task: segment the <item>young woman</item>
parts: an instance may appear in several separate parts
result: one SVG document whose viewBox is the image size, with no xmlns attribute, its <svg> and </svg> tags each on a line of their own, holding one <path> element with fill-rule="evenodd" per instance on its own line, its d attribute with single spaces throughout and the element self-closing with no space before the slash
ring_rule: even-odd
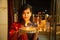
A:
<svg viewBox="0 0 60 40">
<path fill-rule="evenodd" d="M 28 26 L 26 27 L 32 27 L 30 26 L 37 27 L 37 25 L 33 22 L 32 17 L 32 6 L 28 4 L 24 4 L 23 7 L 22 5 L 19 11 L 19 21 L 24 27 Z M 32 34 L 28 33 L 27 32 L 28 40 L 37 40 L 38 33 L 30 33 Z"/>
<path fill-rule="evenodd" d="M 17 36 L 18 34 L 17 38 L 18 36 L 17 40 L 37 40 L 38 34 L 39 33 L 22 33 L 18 31 L 20 29 L 18 28 L 21 28 L 23 24 L 23 27 L 32 27 L 30 26 L 35 27 L 37 27 L 37 23 L 36 25 L 32 20 L 32 8 L 29 4 L 25 4 L 21 6 L 19 11 L 18 14 L 19 25 L 17 27 L 18 29 L 16 30 L 13 30 L 18 33 Z M 11 32 L 10 30 L 10 35 L 12 33 L 13 35 L 13 31 Z M 16 27 L 14 28 L 16 29 Z"/>
</svg>

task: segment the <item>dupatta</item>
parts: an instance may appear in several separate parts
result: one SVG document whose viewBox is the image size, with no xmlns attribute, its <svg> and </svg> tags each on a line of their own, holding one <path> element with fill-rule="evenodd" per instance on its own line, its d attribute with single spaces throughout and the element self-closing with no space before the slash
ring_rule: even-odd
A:
<svg viewBox="0 0 60 40">
<path fill-rule="evenodd" d="M 18 32 L 19 28 L 23 27 L 21 26 L 22 24 L 16 22 L 12 24 L 9 32 L 9 40 L 28 40 L 27 34 L 25 33 L 24 33 L 18 37 Z"/>
</svg>

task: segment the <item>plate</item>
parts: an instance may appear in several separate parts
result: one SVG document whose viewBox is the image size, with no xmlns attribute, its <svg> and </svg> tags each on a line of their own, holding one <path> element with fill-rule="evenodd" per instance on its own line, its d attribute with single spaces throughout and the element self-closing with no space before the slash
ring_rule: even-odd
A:
<svg viewBox="0 0 60 40">
<path fill-rule="evenodd" d="M 32 33 L 36 33 L 37 32 L 36 27 L 23 27 L 19 29 L 23 32 Z"/>
</svg>

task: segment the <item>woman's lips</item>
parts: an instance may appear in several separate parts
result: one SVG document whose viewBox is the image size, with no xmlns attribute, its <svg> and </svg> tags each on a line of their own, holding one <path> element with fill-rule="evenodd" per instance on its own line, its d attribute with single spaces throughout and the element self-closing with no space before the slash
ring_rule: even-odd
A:
<svg viewBox="0 0 60 40">
<path fill-rule="evenodd" d="M 27 18 L 29 17 L 24 17 Z"/>
</svg>

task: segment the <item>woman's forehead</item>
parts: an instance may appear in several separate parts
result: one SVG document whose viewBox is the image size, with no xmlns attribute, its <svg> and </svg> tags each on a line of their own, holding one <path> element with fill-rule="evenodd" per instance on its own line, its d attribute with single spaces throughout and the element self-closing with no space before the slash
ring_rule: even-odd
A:
<svg viewBox="0 0 60 40">
<path fill-rule="evenodd" d="M 23 11 L 24 12 L 30 12 L 30 9 L 28 8 Z"/>
</svg>

